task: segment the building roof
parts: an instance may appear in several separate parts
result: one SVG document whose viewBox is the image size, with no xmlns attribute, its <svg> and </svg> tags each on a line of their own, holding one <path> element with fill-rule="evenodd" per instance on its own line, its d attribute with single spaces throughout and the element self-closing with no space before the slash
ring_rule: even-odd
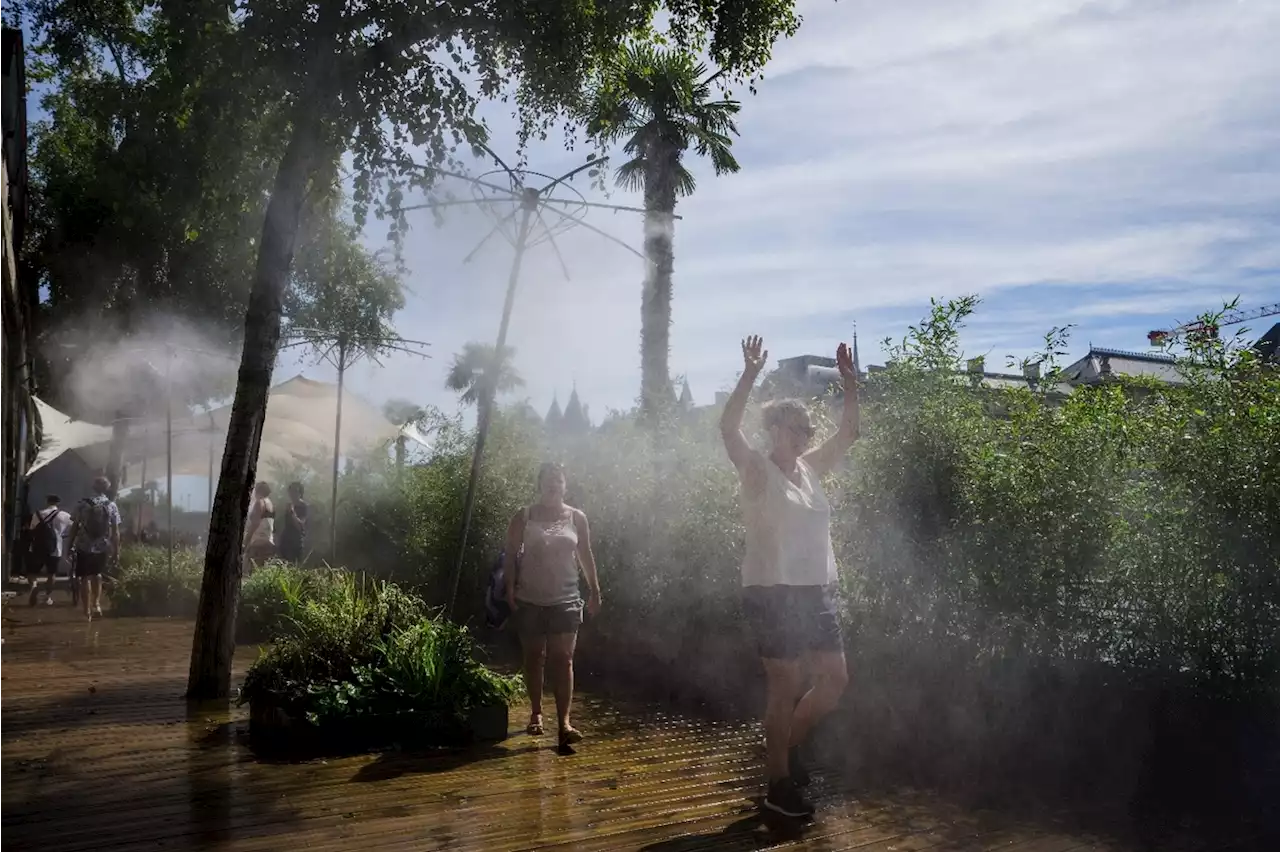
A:
<svg viewBox="0 0 1280 852">
<path fill-rule="evenodd" d="M 1184 383 L 1183 378 L 1177 369 L 1175 357 L 1164 353 L 1146 353 L 1091 346 L 1087 354 L 1063 370 L 1063 377 L 1066 382 L 1076 384 L 1096 382 L 1105 376 L 1149 377 L 1160 381 L 1177 384 Z"/>
<path fill-rule="evenodd" d="M 1280 323 L 1275 323 L 1254 345 L 1255 350 L 1263 361 L 1280 361 Z"/>
</svg>

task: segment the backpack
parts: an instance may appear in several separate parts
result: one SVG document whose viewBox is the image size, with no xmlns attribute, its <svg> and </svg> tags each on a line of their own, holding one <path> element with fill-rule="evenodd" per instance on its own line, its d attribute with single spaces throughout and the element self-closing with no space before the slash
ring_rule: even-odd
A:
<svg viewBox="0 0 1280 852">
<path fill-rule="evenodd" d="M 106 500 L 99 501 L 90 499 L 86 501 L 87 505 L 83 514 L 83 528 L 90 541 L 98 541 L 107 537 L 110 532 L 110 514 L 109 509 L 110 501 Z"/>
<path fill-rule="evenodd" d="M 40 557 L 53 557 L 58 555 L 59 549 L 59 534 L 53 523 L 57 520 L 61 510 L 56 508 L 49 515 L 40 521 L 33 532 L 32 550 L 34 554 Z"/>
<path fill-rule="evenodd" d="M 499 554 L 491 570 L 485 597 L 486 623 L 490 628 L 500 629 L 505 625 L 511 614 L 511 608 L 507 601 L 506 594 L 504 562 L 505 558 L 505 549 Z M 515 566 L 518 574 L 521 559 L 520 555 L 516 555 Z"/>
</svg>

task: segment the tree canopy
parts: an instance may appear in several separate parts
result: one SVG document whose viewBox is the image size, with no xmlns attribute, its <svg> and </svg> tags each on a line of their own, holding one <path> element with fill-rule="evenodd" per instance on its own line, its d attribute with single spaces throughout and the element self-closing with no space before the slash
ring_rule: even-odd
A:
<svg viewBox="0 0 1280 852">
<path fill-rule="evenodd" d="M 588 134 L 606 143 L 622 142 L 629 159 L 617 167 L 614 175 L 619 186 L 652 194 L 664 187 L 654 186 L 655 173 L 666 171 L 665 180 L 676 197 L 690 195 L 695 189 L 695 179 L 683 162 L 683 155 L 691 148 L 699 155 L 710 159 L 716 174 L 737 172 L 740 167 L 731 150 L 732 136 L 738 133 L 733 119 L 742 106 L 728 97 L 716 97 L 712 87 L 719 74 L 710 74 L 706 65 L 685 52 L 668 50 L 642 43 L 631 43 L 605 66 L 590 87 L 584 118 Z"/>
<path fill-rule="evenodd" d="M 320 354 L 338 348 L 347 360 L 361 356 L 376 357 L 389 351 L 398 338 L 390 320 L 404 305 L 404 290 L 400 274 L 383 254 L 369 250 L 360 240 L 360 230 L 336 209 L 319 218 L 308 234 L 293 271 L 293 280 L 286 302 L 289 319 L 286 333 L 292 343 L 304 343 Z"/>
<path fill-rule="evenodd" d="M 271 79 L 244 59 L 241 38 L 224 2 L 167 4 L 110 0 L 30 0 L 15 9 L 34 34 L 30 79 L 44 90 L 39 100 L 45 116 L 32 126 L 30 218 L 21 274 L 35 279 L 47 295 L 39 315 L 41 391 L 55 403 L 74 408 L 65 388 L 74 358 L 51 343 L 68 335 L 92 349 L 168 317 L 198 325 L 208 338 L 232 344 L 239 336 L 270 180 L 286 139 L 284 115 L 273 103 Z"/>
</svg>

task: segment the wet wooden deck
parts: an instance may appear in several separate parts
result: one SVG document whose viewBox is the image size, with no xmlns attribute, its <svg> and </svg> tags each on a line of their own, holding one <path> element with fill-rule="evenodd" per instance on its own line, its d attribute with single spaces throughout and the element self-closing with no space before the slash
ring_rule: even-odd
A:
<svg viewBox="0 0 1280 852">
<path fill-rule="evenodd" d="M 761 734 L 755 725 L 712 723 L 593 695 L 582 697 L 575 721 L 590 735 L 574 755 L 559 755 L 550 737 L 535 740 L 520 732 L 498 747 L 453 753 L 379 755 L 291 764 L 260 762 L 245 747 L 245 713 L 231 708 L 191 708 L 182 698 L 191 633 L 189 622 L 111 618 L 86 625 L 65 608 L 9 608 L 6 613 L 2 654 L 4 848 L 64 852 L 135 849 L 316 850 L 466 849 L 685 850 L 788 848 L 882 852 L 1001 850 L 1008 852 L 1067 852 L 1129 849 L 1116 839 L 1077 834 L 1050 820 L 1028 823 L 964 810 L 917 793 L 869 794 L 830 774 L 819 776 L 813 789 L 821 810 L 816 821 L 804 828 L 759 818 Z M 255 654 L 244 647 L 236 659 L 241 672 Z M 512 723 L 521 723 L 525 708 L 514 709 Z"/>
</svg>

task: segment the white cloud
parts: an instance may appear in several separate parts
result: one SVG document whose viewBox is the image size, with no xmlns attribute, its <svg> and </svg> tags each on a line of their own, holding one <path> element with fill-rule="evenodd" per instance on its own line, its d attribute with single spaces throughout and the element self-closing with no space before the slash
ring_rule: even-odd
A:
<svg viewBox="0 0 1280 852">
<path fill-rule="evenodd" d="M 757 96 L 744 95 L 737 149 L 743 173 L 718 179 L 697 163 L 698 193 L 680 205 L 677 229 L 672 370 L 689 373 L 695 396 L 705 400 L 735 377 L 738 338 L 751 329 L 767 336 L 774 357 L 831 349 L 856 316 L 863 341 L 897 335 L 927 310 L 928 299 L 978 291 L 987 300 L 967 341 L 979 350 L 1025 352 L 1049 326 L 1078 321 L 1077 341 L 1135 348 L 1153 323 L 1187 319 L 1241 293 L 1245 304 L 1276 301 L 1280 287 L 1280 56 L 1274 49 L 1280 4 L 1218 0 L 1025 0 L 862 2 L 801 2 L 805 22 L 796 38 L 780 46 Z M 580 228 L 558 240 L 572 279 L 566 282 L 548 245 L 529 252 L 510 333 L 535 404 L 544 408 L 555 390 L 563 401 L 574 380 L 595 414 L 632 403 L 638 387 L 639 286 L 643 265 L 625 251 Z M 353 379 L 370 398 L 397 396 L 452 404 L 442 385 L 450 356 L 468 339 L 493 339 L 512 252 L 495 244 L 467 267 L 460 261 L 484 232 L 479 216 L 452 216 L 443 230 L 430 229 L 425 216 L 408 254 L 415 294 L 399 322 L 403 334 L 434 341 L 434 361 L 397 360 Z M 642 234 L 636 216 L 592 214 L 588 221 L 638 248 Z M 535 168 L 564 172 L 581 159 L 551 143 L 530 152 Z M 509 123 L 496 108 L 491 122 L 500 153 L 515 144 Z M 614 201 L 637 204 L 640 199 L 615 193 Z M 864 342 L 864 362 L 879 356 Z"/>
</svg>

